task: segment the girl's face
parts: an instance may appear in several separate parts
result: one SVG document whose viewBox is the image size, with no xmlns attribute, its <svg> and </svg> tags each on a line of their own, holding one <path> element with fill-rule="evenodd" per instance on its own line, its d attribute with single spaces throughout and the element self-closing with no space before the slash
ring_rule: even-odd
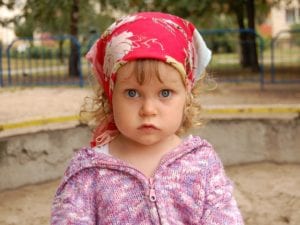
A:
<svg viewBox="0 0 300 225">
<path fill-rule="evenodd" d="M 149 145 L 156 144 L 176 135 L 176 131 L 180 128 L 182 121 L 186 98 L 186 90 L 179 72 L 171 66 L 159 61 L 157 63 L 157 70 L 159 77 L 151 68 L 152 74 L 148 75 L 144 81 L 140 82 L 135 73 L 134 66 L 134 62 L 130 62 L 120 68 L 117 74 L 117 78 L 115 83 L 112 100 L 113 114 L 115 123 L 122 136 L 129 141 L 144 145 Z M 147 68 L 146 67 L 144 73 L 148 74 Z"/>
</svg>

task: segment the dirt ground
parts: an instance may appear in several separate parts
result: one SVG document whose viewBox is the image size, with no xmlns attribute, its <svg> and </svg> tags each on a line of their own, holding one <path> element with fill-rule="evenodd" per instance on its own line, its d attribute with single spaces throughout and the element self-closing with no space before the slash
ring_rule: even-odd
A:
<svg viewBox="0 0 300 225">
<path fill-rule="evenodd" d="M 235 184 L 235 195 L 247 225 L 282 225 L 286 224 L 295 225 L 300 225 L 300 165 L 290 164 L 274 164 L 265 162 L 257 164 L 241 165 L 226 167 L 226 172 Z M 51 117 L 55 116 L 72 115 L 78 111 L 84 97 L 91 92 L 87 89 L 61 87 L 59 88 L 28 88 L 0 89 L 0 124 L 11 123 L 26 120 Z M 58 180 L 46 183 L 27 186 L 12 190 L 7 190 L 0 193 L 0 225 L 44 225 L 49 224 L 49 220 L 51 204 L 52 199 L 59 182 Z M 224 84 L 219 86 L 213 91 L 203 93 L 202 102 L 204 106 L 227 105 L 274 105 L 274 104 L 299 106 L 300 102 L 300 85 L 286 85 L 266 86 L 264 90 L 260 90 L 259 85 L 255 84 Z"/>
</svg>

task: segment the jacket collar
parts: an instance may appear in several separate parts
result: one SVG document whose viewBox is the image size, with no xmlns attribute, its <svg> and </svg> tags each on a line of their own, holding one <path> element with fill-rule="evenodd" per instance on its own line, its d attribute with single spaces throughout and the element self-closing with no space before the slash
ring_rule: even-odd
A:
<svg viewBox="0 0 300 225">
<path fill-rule="evenodd" d="M 82 170 L 90 168 L 103 168 L 117 170 L 129 173 L 130 174 L 143 180 L 147 179 L 144 174 L 139 171 L 123 161 L 103 153 L 97 152 L 93 148 L 87 147 L 88 148 L 83 148 L 76 153 L 71 162 L 65 173 L 64 180 L 62 181 L 66 182 L 71 177 L 78 173 Z M 182 143 L 165 155 L 162 158 L 155 172 L 159 170 L 161 167 L 165 167 L 186 154 L 196 150 L 200 150 L 202 146 L 210 145 L 205 141 L 200 138 L 201 137 L 191 135 L 183 139 Z"/>
</svg>

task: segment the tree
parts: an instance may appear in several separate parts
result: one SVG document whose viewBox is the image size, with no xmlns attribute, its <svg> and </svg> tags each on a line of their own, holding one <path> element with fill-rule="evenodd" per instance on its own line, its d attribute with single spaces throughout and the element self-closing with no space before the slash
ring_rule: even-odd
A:
<svg viewBox="0 0 300 225">
<path fill-rule="evenodd" d="M 112 16 L 104 11 L 110 5 L 104 3 L 109 1 L 101 0 L 87 0 L 83 1 L 77 0 L 27 0 L 25 5 L 23 8 L 21 17 L 22 23 L 18 23 L 19 31 L 31 24 L 34 31 L 43 32 L 48 32 L 56 36 L 71 35 L 78 40 L 83 36 L 84 37 L 90 35 L 92 30 L 98 33 L 105 28 L 113 21 Z M 70 41 L 69 76 L 79 76 L 79 69 L 78 60 L 81 54 L 78 50 L 78 47 L 74 41 Z M 62 56 L 64 39 L 59 39 L 59 48 L 60 58 L 63 59 Z M 102 1 L 105 7 L 100 7 L 100 5 Z M 88 37 L 84 39 L 89 39 Z M 103 9 L 99 10 L 99 8 Z"/>
<path fill-rule="evenodd" d="M 71 47 L 69 65 L 69 74 L 72 76 L 79 76 L 79 72 L 80 70 L 78 60 L 80 56 L 80 53 L 77 45 L 72 40 L 71 43 Z M 77 39 L 78 39 L 78 31 L 79 11 L 79 0 L 72 0 L 71 11 L 70 16 L 71 14 L 70 25 L 70 34 Z"/>
<path fill-rule="evenodd" d="M 300 46 L 300 32 L 299 34 L 300 28 L 300 23 L 296 23 L 298 24 L 294 24 L 291 26 L 291 30 L 295 32 L 291 32 L 291 42 L 298 47 Z"/>
<path fill-rule="evenodd" d="M 76 0 L 27 0 L 22 10 L 22 14 L 16 27 L 19 35 L 30 23 L 34 31 L 43 32 L 48 32 L 56 36 L 61 37 L 65 35 L 72 35 L 75 39 L 72 38 L 70 44 L 69 73 L 70 76 L 79 76 L 79 68 L 78 61 L 80 54 L 78 47 L 74 41 L 79 39 L 80 27 L 86 33 L 90 26 L 97 27 L 97 20 L 92 23 L 87 22 L 91 19 L 96 17 L 95 5 L 99 2 L 95 0 L 88 0 L 84 1 Z M 63 38 L 59 38 L 58 42 L 59 44 L 59 54 L 62 61 L 64 40 Z M 86 24 L 86 26 L 80 26 L 80 24 Z"/>
<path fill-rule="evenodd" d="M 242 31 L 239 33 L 240 47 L 241 48 L 240 61 L 242 67 L 246 68 L 248 67 L 252 69 L 252 71 L 257 71 L 259 67 L 258 61 L 257 50 L 256 38 L 255 33 L 255 8 L 254 0 L 243 0 L 239 1 L 233 0 L 217 0 L 221 7 L 223 13 L 231 13 L 235 15 L 238 27 Z M 250 32 L 245 32 L 246 29 L 252 30 L 254 33 Z"/>
<path fill-rule="evenodd" d="M 266 17 L 272 6 L 276 6 L 282 3 L 290 4 L 292 0 L 271 0 L 273 1 L 267 0 L 242 0 L 238 1 L 234 0 L 217 0 L 221 5 L 225 5 L 228 10 L 227 12 L 232 13 L 235 15 L 239 29 L 243 30 L 248 29 L 254 31 L 254 33 L 250 32 L 245 33 L 245 32 L 240 33 L 240 37 L 241 55 L 240 59 L 241 65 L 245 68 L 251 68 L 253 72 L 259 69 L 257 50 L 256 35 L 255 37 L 256 29 L 256 23 L 257 19 L 261 20 Z M 260 14 L 257 17 L 257 12 Z"/>
<path fill-rule="evenodd" d="M 63 63 L 63 50 L 64 40 L 63 35 L 70 33 L 71 27 L 71 23 L 69 13 L 67 13 L 71 11 L 71 6 L 70 1 L 56 0 L 52 1 L 44 0 L 27 0 L 22 11 L 22 17 L 21 17 L 24 22 L 20 25 L 18 22 L 16 25 L 16 34 L 18 34 L 18 27 L 21 31 L 23 26 L 25 29 L 30 23 L 32 26 L 32 30 L 43 33 L 45 32 L 50 33 L 53 35 L 58 36 L 59 52 L 60 61 Z M 70 51 L 69 70 L 69 75 L 73 76 L 78 76 L 79 72 L 77 60 L 73 60 L 74 53 L 78 60 L 78 56 L 75 53 L 73 47 L 71 43 Z M 77 38 L 76 33 L 74 38 Z"/>
<path fill-rule="evenodd" d="M 10 10 L 14 8 L 16 4 L 14 0 L 10 0 L 4 1 L 6 0 L 0 0 L 0 7 L 4 7 Z M 1 26 L 5 26 L 14 21 L 14 18 L 4 18 L 0 16 L 0 24 Z"/>
<path fill-rule="evenodd" d="M 33 26 L 33 22 L 29 20 L 24 21 L 16 22 L 15 25 L 14 30 L 17 37 L 24 38 L 33 38 L 34 27 Z"/>
</svg>

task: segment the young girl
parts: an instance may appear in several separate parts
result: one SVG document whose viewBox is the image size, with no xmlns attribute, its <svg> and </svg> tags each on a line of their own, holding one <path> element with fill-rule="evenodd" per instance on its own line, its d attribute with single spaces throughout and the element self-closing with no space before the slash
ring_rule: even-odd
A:
<svg viewBox="0 0 300 225">
<path fill-rule="evenodd" d="M 244 224 L 232 193 L 232 184 L 226 176 L 219 158 L 209 143 L 199 137 L 188 136 L 182 139 L 179 135 L 199 122 L 199 105 L 196 94 L 199 87 L 199 80 L 212 56 L 202 38 L 193 25 L 187 21 L 172 15 L 155 12 L 144 12 L 128 16 L 114 23 L 95 44 L 87 55 L 87 59 L 92 63 L 95 75 L 103 91 L 98 92 L 97 107 L 94 112 L 95 120 L 99 125 L 94 131 L 92 146 L 80 150 L 72 160 L 58 189 L 53 203 L 51 223 L 55 225 L 112 225 L 142 225 L 155 224 L 173 225 L 206 224 Z"/>
</svg>

